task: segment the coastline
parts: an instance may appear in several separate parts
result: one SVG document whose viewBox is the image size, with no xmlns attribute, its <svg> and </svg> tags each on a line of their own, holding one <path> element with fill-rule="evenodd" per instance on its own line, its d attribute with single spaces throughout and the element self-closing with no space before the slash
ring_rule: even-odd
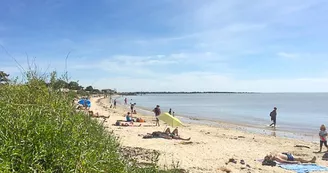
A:
<svg viewBox="0 0 328 173">
<path fill-rule="evenodd" d="M 178 114 L 175 116 L 184 122 L 186 122 L 192 124 L 202 125 L 206 125 L 216 127 L 224 127 L 233 129 L 237 129 L 242 131 L 254 133 L 258 134 L 269 135 L 277 137 L 282 137 L 286 138 L 303 140 L 309 142 L 313 142 L 318 143 L 316 134 L 311 133 L 307 132 L 298 132 L 284 129 L 282 130 L 278 128 L 273 128 L 266 126 L 262 126 L 248 124 L 244 124 L 240 122 L 236 122 L 220 120 L 213 119 L 207 118 L 201 118 L 195 117 Z M 138 106 L 137 109 L 142 112 L 145 116 L 149 116 L 153 117 L 153 114 L 149 108 Z M 120 105 L 123 106 L 125 105 Z"/>
<path fill-rule="evenodd" d="M 270 136 L 263 134 L 253 133 L 245 131 L 241 128 L 236 128 L 234 124 L 221 123 L 221 126 L 217 126 L 202 124 L 196 124 L 191 122 L 185 123 L 186 127 L 179 127 L 179 132 L 182 137 L 191 137 L 191 144 L 184 144 L 180 141 L 175 140 L 155 139 L 142 139 L 141 135 L 155 131 L 163 131 L 165 127 L 161 121 L 161 127 L 153 127 L 153 116 L 145 116 L 139 113 L 135 116 L 144 118 L 147 122 L 140 127 L 123 127 L 111 126 L 119 119 L 123 120 L 125 113 L 129 110 L 127 106 L 122 105 L 118 105 L 117 109 L 109 109 L 109 100 L 101 98 L 91 98 L 92 104 L 91 110 L 100 114 L 108 115 L 112 116 L 104 124 L 109 130 L 114 132 L 120 139 L 121 143 L 124 147 L 138 147 L 146 149 L 155 150 L 161 153 L 159 159 L 159 163 L 162 167 L 172 165 L 172 162 L 179 163 L 179 167 L 187 170 L 191 172 L 219 172 L 222 167 L 229 169 L 233 172 L 290 172 L 278 167 L 272 167 L 262 166 L 258 159 L 263 159 L 265 155 L 271 152 L 290 152 L 297 156 L 309 158 L 316 156 L 320 158 L 323 154 L 314 154 L 313 152 L 319 150 L 319 145 L 315 143 L 297 139 Z M 231 158 L 238 160 L 244 160 L 251 168 L 246 167 L 238 163 L 234 164 L 230 163 L 226 166 L 226 162 Z M 296 145 L 305 145 L 310 147 L 310 149 L 293 147 Z M 318 165 L 327 166 L 327 163 L 318 159 Z"/>
</svg>

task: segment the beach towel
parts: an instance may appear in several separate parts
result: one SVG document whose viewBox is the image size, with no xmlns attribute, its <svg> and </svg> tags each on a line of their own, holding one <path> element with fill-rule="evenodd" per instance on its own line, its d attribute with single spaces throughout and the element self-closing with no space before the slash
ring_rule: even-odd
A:
<svg viewBox="0 0 328 173">
<path fill-rule="evenodd" d="M 294 171 L 298 173 L 307 173 L 315 171 L 328 171 L 328 168 L 326 167 L 319 166 L 315 164 L 282 164 L 278 166 L 280 166 L 280 167 L 285 169 Z"/>
</svg>

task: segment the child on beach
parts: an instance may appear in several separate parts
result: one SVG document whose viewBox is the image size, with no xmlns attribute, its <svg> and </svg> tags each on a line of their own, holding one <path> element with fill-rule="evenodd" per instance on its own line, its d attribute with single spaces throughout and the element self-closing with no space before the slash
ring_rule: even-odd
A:
<svg viewBox="0 0 328 173">
<path fill-rule="evenodd" d="M 322 150 L 323 143 L 327 149 L 328 152 L 327 139 L 327 133 L 325 125 L 321 125 L 319 134 L 320 140 L 320 150 L 319 152 L 321 152 Z"/>
</svg>

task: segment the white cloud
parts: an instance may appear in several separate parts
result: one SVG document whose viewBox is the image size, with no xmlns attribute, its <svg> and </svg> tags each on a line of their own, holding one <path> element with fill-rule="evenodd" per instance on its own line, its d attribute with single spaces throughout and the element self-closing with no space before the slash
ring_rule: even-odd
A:
<svg viewBox="0 0 328 173">
<path fill-rule="evenodd" d="M 223 75 L 211 73 L 197 72 L 193 72 L 191 73 L 187 73 L 175 75 L 161 76 L 160 75 L 151 79 L 139 78 L 103 78 L 97 82 L 97 87 L 102 88 L 110 87 L 119 89 L 119 91 L 220 91 L 251 92 L 324 92 L 328 92 L 327 86 L 328 84 L 328 78 L 300 79 L 296 78 L 292 79 L 270 79 L 248 80 L 240 80 L 228 75 Z"/>
<path fill-rule="evenodd" d="M 279 56 L 285 58 L 291 59 L 295 59 L 299 57 L 299 54 L 292 53 L 280 52 L 276 54 Z"/>
</svg>

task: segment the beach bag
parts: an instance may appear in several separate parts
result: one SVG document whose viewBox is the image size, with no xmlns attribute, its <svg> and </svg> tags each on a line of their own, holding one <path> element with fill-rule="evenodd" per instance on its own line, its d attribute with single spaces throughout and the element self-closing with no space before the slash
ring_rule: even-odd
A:
<svg viewBox="0 0 328 173">
<path fill-rule="evenodd" d="M 263 160 L 262 165 L 265 166 L 273 166 L 271 167 L 276 166 L 277 163 L 275 161 L 271 160 Z"/>
<path fill-rule="evenodd" d="M 118 126 L 120 126 L 120 121 L 116 121 L 115 125 Z"/>
</svg>

